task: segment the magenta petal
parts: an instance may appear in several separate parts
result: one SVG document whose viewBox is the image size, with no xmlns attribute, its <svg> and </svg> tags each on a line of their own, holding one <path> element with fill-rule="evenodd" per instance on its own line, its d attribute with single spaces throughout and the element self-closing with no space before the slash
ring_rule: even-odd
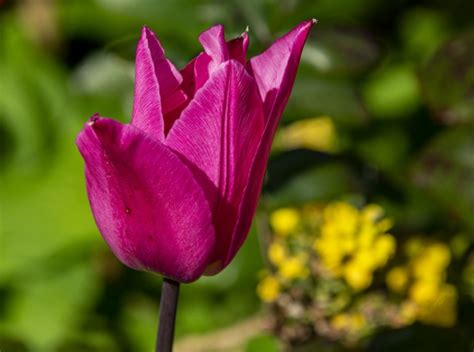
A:
<svg viewBox="0 0 474 352">
<path fill-rule="evenodd" d="M 304 45 L 310 30 L 315 21 L 310 20 L 302 23 L 287 34 L 273 43 L 271 47 L 258 56 L 251 59 L 250 64 L 261 95 L 267 120 L 264 133 L 258 148 L 257 153 L 250 172 L 249 182 L 244 191 L 244 195 L 239 205 L 238 216 L 238 221 L 233 234 L 231 243 L 224 261 L 224 266 L 229 263 L 243 243 L 250 228 L 258 203 L 273 138 L 281 116 L 289 98 Z"/>
<path fill-rule="evenodd" d="M 164 51 L 154 33 L 145 26 L 142 31 L 142 35 L 137 47 L 135 74 L 135 91 L 132 120 L 133 125 L 150 134 L 155 138 L 161 141 L 164 139 L 164 120 L 163 116 L 185 102 L 187 97 L 180 88 L 182 78 L 180 74 L 170 61 L 166 59 Z"/>
<path fill-rule="evenodd" d="M 207 81 L 212 73 L 219 65 L 227 60 L 233 59 L 245 65 L 249 41 L 248 33 L 244 32 L 241 36 L 226 42 L 225 42 L 223 26 L 217 25 L 207 30 L 200 35 L 200 40 L 206 52 L 202 52 L 189 62 L 181 72 L 183 78 L 183 82 L 181 88 L 190 101 L 194 96 L 196 91 L 202 87 Z"/>
<path fill-rule="evenodd" d="M 183 78 L 182 89 L 190 100 L 194 97 L 196 91 L 203 86 L 209 77 L 209 65 L 212 60 L 210 56 L 203 52 L 202 52 L 190 62 L 185 67 L 181 72 Z"/>
<path fill-rule="evenodd" d="M 309 20 L 300 24 L 288 33 L 274 42 L 266 51 L 250 60 L 250 66 L 259 89 L 264 104 L 264 108 L 267 119 L 278 119 L 281 115 L 289 97 L 294 81 L 304 44 L 311 29 L 316 20 Z"/>
<path fill-rule="evenodd" d="M 221 25 L 215 25 L 207 30 L 200 34 L 199 40 L 203 47 L 205 51 L 213 60 L 216 65 L 228 60 L 229 58 L 229 51 L 225 40 L 224 31 L 224 27 Z"/>
<path fill-rule="evenodd" d="M 214 187 L 209 190 L 218 189 L 212 194 L 208 194 L 208 199 L 215 202 L 214 219 L 217 234 L 217 238 L 215 259 L 226 253 L 236 220 L 237 210 L 247 183 L 251 165 L 263 132 L 264 122 L 263 109 L 254 79 L 248 74 L 244 66 L 234 60 L 230 60 L 219 67 L 213 74 L 209 80 L 197 93 L 195 97 L 176 122 L 169 133 L 165 143 L 188 160 L 193 165 L 204 174 Z"/>
<path fill-rule="evenodd" d="M 246 62 L 246 57 L 248 49 L 249 44 L 249 40 L 248 33 L 244 32 L 241 36 L 231 40 L 227 42 L 229 53 L 230 58 L 238 61 L 243 64 L 247 63 Z"/>
<path fill-rule="evenodd" d="M 98 228 L 116 256 L 125 264 L 136 269 L 154 271 L 181 282 L 189 282 L 198 278 L 205 269 L 215 242 L 215 236 L 210 208 L 203 192 L 190 170 L 180 160 L 178 156 L 158 141 L 151 138 L 140 130 L 130 125 L 123 125 L 113 120 L 96 117 L 84 127 L 77 140 L 78 147 L 85 161 L 87 189 L 91 206 Z"/>
</svg>

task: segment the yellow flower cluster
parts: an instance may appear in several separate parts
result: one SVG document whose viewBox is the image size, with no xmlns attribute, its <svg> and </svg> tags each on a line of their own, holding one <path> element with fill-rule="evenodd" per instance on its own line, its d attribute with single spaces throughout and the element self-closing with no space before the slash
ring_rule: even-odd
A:
<svg viewBox="0 0 474 352">
<path fill-rule="evenodd" d="M 307 204 L 301 207 L 284 207 L 272 212 L 269 219 L 273 236 L 267 248 L 269 267 L 261 276 L 256 292 L 263 302 L 273 303 L 274 313 L 284 318 L 291 317 L 291 324 L 313 329 L 316 334 L 341 341 L 348 345 L 355 345 L 381 328 L 406 326 L 418 321 L 428 324 L 448 327 L 455 324 L 457 311 L 457 292 L 454 286 L 446 282 L 447 269 L 451 261 L 451 252 L 448 246 L 440 242 L 415 239 L 409 240 L 399 254 L 409 259 L 389 269 L 385 277 L 387 291 L 379 288 L 370 289 L 375 273 L 384 269 L 396 250 L 396 239 L 388 232 L 392 226 L 392 221 L 384 216 L 384 211 L 379 205 L 371 204 L 359 209 L 346 202 L 333 202 L 328 204 Z M 306 318 L 295 318 L 295 307 L 318 312 L 318 325 Z"/>
<path fill-rule="evenodd" d="M 270 245 L 268 251 L 268 258 L 277 270 L 275 274 L 266 273 L 260 282 L 257 291 L 258 294 L 263 301 L 271 302 L 277 299 L 283 285 L 291 283 L 291 281 L 298 279 L 305 279 L 309 276 L 308 259 L 304 252 L 299 253 L 294 255 L 290 254 L 284 242 L 277 240 Z"/>
<path fill-rule="evenodd" d="M 396 250 L 396 242 L 394 237 L 386 232 L 391 228 L 392 223 L 389 219 L 383 218 L 383 209 L 377 205 L 369 205 L 360 210 L 345 202 L 336 202 L 328 205 L 323 211 L 319 237 L 314 241 L 314 249 L 321 259 L 323 264 L 330 274 L 335 277 L 342 277 L 354 290 L 359 291 L 368 287 L 372 282 L 374 271 L 384 266 Z"/>
<path fill-rule="evenodd" d="M 407 265 L 396 267 L 390 270 L 386 277 L 386 283 L 390 290 L 398 294 L 402 294 L 406 293 L 415 313 L 416 319 L 429 324 L 444 326 L 452 326 L 456 321 L 456 317 L 457 293 L 455 287 L 446 283 L 446 271 L 451 259 L 451 254 L 449 248 L 444 244 L 440 242 L 425 243 L 419 239 L 413 239 L 407 242 L 406 248 L 406 252 L 410 259 Z"/>
<path fill-rule="evenodd" d="M 331 118 L 327 116 L 323 116 L 296 121 L 288 126 L 281 129 L 276 138 L 275 147 L 285 149 L 305 148 L 318 151 L 330 152 L 335 150 L 336 144 L 336 130 L 333 122 Z"/>
<path fill-rule="evenodd" d="M 283 285 L 290 283 L 292 280 L 305 279 L 309 276 L 310 272 L 308 268 L 308 256 L 304 251 L 294 254 L 291 253 L 285 240 L 292 234 L 295 234 L 299 228 L 301 223 L 301 216 L 299 211 L 294 208 L 280 208 L 272 213 L 270 217 L 270 223 L 277 237 L 273 242 L 269 245 L 267 255 L 270 262 L 277 270 L 275 274 L 265 273 L 257 288 L 257 292 L 260 298 L 266 302 L 272 302 L 277 299 Z"/>
<path fill-rule="evenodd" d="M 283 281 L 298 279 L 305 279 L 309 274 L 309 269 L 307 268 L 308 256 L 303 252 L 295 254 L 291 254 L 288 249 L 286 243 L 283 238 L 278 238 L 271 243 L 268 249 L 268 257 L 270 261 L 278 270 L 279 275 Z M 301 222 L 301 216 L 299 210 L 292 208 L 282 208 L 275 211 L 271 214 L 270 221 L 272 227 L 276 234 L 280 236 L 285 237 L 296 232 L 300 226 Z"/>
</svg>

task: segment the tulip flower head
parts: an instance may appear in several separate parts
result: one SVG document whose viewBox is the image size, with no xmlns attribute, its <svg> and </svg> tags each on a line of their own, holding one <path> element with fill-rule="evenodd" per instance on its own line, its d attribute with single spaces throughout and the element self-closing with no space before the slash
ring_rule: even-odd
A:
<svg viewBox="0 0 474 352">
<path fill-rule="evenodd" d="M 131 123 L 123 124 L 111 119 L 95 115 L 87 122 L 77 138 L 77 145 L 84 159 L 87 190 L 92 211 L 99 230 L 114 253 L 125 265 L 138 270 L 152 271 L 179 282 L 192 282 L 204 274 L 210 275 L 218 273 L 230 263 L 247 236 L 256 210 L 273 137 L 291 91 L 304 44 L 315 21 L 309 20 L 302 23 L 276 41 L 262 54 L 247 60 L 246 55 L 249 42 L 247 32 L 229 42 L 225 40 L 223 26 L 217 25 L 203 32 L 198 38 L 204 49 L 181 72 L 166 58 L 163 48 L 153 32 L 145 26 L 139 41 L 136 54 L 134 102 Z"/>
</svg>

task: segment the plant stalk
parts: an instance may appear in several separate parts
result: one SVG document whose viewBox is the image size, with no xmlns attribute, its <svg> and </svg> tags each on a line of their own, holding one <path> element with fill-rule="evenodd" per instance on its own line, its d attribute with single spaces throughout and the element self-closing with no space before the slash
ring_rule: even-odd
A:
<svg viewBox="0 0 474 352">
<path fill-rule="evenodd" d="M 171 352 L 173 345 L 175 324 L 177 307 L 179 292 L 179 283 L 170 279 L 164 278 L 163 280 L 161 297 L 159 322 L 156 346 L 156 352 Z"/>
</svg>

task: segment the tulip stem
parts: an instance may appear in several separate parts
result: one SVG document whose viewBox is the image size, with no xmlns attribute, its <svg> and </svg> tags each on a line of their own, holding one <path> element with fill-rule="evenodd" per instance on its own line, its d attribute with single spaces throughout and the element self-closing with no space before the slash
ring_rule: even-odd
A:
<svg viewBox="0 0 474 352">
<path fill-rule="evenodd" d="M 163 280 L 161 297 L 159 322 L 156 346 L 156 352 L 172 352 L 177 307 L 179 292 L 179 283 L 170 279 L 164 278 Z"/>
</svg>

